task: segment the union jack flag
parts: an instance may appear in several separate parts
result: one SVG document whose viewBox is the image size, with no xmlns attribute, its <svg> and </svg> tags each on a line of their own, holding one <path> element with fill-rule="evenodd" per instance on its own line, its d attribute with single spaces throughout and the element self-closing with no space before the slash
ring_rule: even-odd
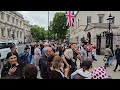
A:
<svg viewBox="0 0 120 90">
<path fill-rule="evenodd" d="M 69 26 L 74 26 L 74 11 L 66 11 L 66 24 Z"/>
</svg>

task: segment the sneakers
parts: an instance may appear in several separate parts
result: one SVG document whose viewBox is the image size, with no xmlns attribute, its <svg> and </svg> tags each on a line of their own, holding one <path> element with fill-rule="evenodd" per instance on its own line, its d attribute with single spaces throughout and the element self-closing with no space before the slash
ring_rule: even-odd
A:
<svg viewBox="0 0 120 90">
<path fill-rule="evenodd" d="M 116 70 L 112 70 L 115 72 L 116 72 Z"/>
<path fill-rule="evenodd" d="M 96 59 L 93 60 L 98 61 Z"/>
</svg>

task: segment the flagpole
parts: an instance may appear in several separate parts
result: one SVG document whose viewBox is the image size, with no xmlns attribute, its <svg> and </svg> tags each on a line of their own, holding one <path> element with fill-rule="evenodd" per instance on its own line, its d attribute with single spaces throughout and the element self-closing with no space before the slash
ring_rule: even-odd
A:
<svg viewBox="0 0 120 90">
<path fill-rule="evenodd" d="M 49 10 L 48 12 L 48 42 L 49 40 Z"/>
</svg>

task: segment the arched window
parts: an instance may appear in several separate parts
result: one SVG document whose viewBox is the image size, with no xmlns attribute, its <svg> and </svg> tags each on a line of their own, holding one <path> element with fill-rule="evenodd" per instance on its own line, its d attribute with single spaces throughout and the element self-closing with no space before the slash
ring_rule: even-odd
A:
<svg viewBox="0 0 120 90">
<path fill-rule="evenodd" d="M 22 32 L 20 32 L 20 38 L 22 38 Z"/>
<path fill-rule="evenodd" d="M 17 39 L 19 36 L 19 31 L 17 31 Z"/>
<path fill-rule="evenodd" d="M 5 33 L 5 29 L 3 28 L 1 28 L 1 36 L 3 37 Z"/>
<path fill-rule="evenodd" d="M 4 17 L 5 13 L 3 12 L 1 12 L 1 19 L 4 20 Z"/>
<path fill-rule="evenodd" d="M 11 35 L 11 33 L 10 29 L 7 29 L 8 33 L 8 37 L 12 36 Z"/>
</svg>

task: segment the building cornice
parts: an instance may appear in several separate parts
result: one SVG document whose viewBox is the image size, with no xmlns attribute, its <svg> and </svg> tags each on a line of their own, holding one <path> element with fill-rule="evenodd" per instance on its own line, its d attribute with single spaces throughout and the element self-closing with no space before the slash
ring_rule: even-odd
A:
<svg viewBox="0 0 120 90">
<path fill-rule="evenodd" d="M 24 19 L 22 14 L 16 11 L 10 11 L 15 14 L 21 18 Z"/>
</svg>

